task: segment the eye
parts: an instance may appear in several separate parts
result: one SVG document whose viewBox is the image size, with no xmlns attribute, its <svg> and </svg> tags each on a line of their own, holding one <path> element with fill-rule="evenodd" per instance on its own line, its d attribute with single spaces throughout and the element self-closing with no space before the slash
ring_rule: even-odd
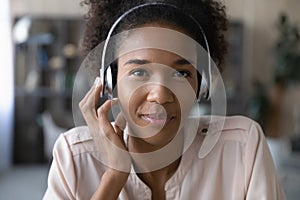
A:
<svg viewBox="0 0 300 200">
<path fill-rule="evenodd" d="M 130 74 L 131 75 L 138 77 L 145 77 L 149 75 L 147 71 L 143 69 L 135 69 L 131 71 Z"/>
<path fill-rule="evenodd" d="M 186 78 L 191 77 L 191 73 L 189 71 L 183 70 L 179 70 L 175 72 L 174 72 L 173 76 L 179 78 Z"/>
</svg>

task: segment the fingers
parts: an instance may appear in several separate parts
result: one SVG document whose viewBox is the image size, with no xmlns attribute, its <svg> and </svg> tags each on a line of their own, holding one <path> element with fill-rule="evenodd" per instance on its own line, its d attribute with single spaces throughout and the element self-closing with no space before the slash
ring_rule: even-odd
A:
<svg viewBox="0 0 300 200">
<path fill-rule="evenodd" d="M 82 112 L 84 110 L 81 108 L 85 108 L 84 107 L 86 103 L 86 102 L 92 93 L 94 89 L 92 88 L 95 86 L 92 86 L 81 101 L 79 102 L 79 106 Z"/>
<path fill-rule="evenodd" d="M 106 136 L 110 138 L 110 134 L 109 133 L 113 131 L 114 132 L 115 132 L 111 124 L 112 123 L 106 123 L 109 122 L 109 117 L 108 119 L 109 112 L 111 109 L 112 105 L 117 103 L 117 99 L 113 99 L 111 100 L 107 100 L 102 106 L 98 108 L 97 112 L 98 116 L 98 121 L 100 125 L 101 123 L 101 128 Z"/>
<path fill-rule="evenodd" d="M 97 121 L 97 116 L 95 111 L 95 107 L 96 99 L 98 100 L 100 91 L 102 87 L 101 85 L 101 81 L 99 77 L 97 77 L 94 83 L 94 84 L 87 93 L 84 98 L 80 101 L 79 106 L 85 120 L 88 125 Z"/>
<path fill-rule="evenodd" d="M 89 90 L 85 96 L 81 101 L 79 104 L 79 106 L 81 107 L 80 105 L 82 105 L 86 104 L 86 102 L 93 93 L 98 87 L 98 89 L 102 88 L 101 81 L 100 77 L 97 77 L 95 80 L 93 85 Z"/>
<path fill-rule="evenodd" d="M 105 136 L 104 141 L 109 143 L 104 145 L 103 144 L 102 142 L 102 147 L 107 146 L 112 143 L 118 147 L 124 150 L 128 150 L 127 149 L 126 145 L 123 139 L 123 131 L 126 123 L 125 118 L 121 115 L 119 114 L 117 118 L 118 118 L 118 123 L 123 127 L 124 127 L 123 129 L 121 129 L 116 125 L 113 127 L 111 123 L 109 121 L 108 114 L 111 109 L 113 105 L 117 104 L 118 100 L 118 99 L 114 98 L 116 99 L 108 100 L 97 110 L 98 116 L 98 121 L 99 125 L 101 124 L 99 133 L 100 133 L 99 137 Z"/>
<path fill-rule="evenodd" d="M 108 100 L 99 107 L 96 113 L 95 105 L 99 98 L 100 93 L 102 88 L 100 78 L 97 78 L 95 81 L 94 85 L 93 85 L 79 104 L 80 109 L 87 124 L 90 129 L 91 133 L 95 139 L 100 141 L 103 135 L 111 141 L 115 142 L 119 146 L 124 147 L 122 139 L 123 133 L 124 128 L 125 130 L 126 123 L 125 118 L 119 114 L 117 118 L 117 129 L 111 125 L 109 118 L 109 112 L 114 104 L 115 104 L 119 101 L 116 99 Z"/>
<path fill-rule="evenodd" d="M 120 130 L 124 131 L 124 130 L 126 126 L 126 120 L 122 113 L 119 113 L 116 118 L 115 121 L 115 126 L 117 126 Z"/>
<path fill-rule="evenodd" d="M 102 90 L 102 86 L 101 79 L 98 77 L 97 77 L 95 81 L 95 89 L 94 102 L 95 108 L 98 104 L 99 98 L 100 98 L 100 94 Z M 98 78 L 100 79 L 97 80 L 97 78 Z"/>
<path fill-rule="evenodd" d="M 97 150 L 100 154 L 102 158 L 104 163 L 111 168 L 121 169 L 121 170 L 126 172 L 130 171 L 131 161 L 125 142 L 123 139 L 123 129 L 125 128 L 126 122 L 123 115 L 118 115 L 117 120 L 117 124 L 114 128 L 109 120 L 109 113 L 113 105 L 119 101 L 116 99 L 108 100 L 101 105 L 96 111 L 95 107 L 95 103 L 98 100 L 102 85 L 96 82 L 91 89 L 87 93 L 81 101 L 79 105 L 83 115 L 89 128 L 89 130 L 96 146 Z"/>
</svg>

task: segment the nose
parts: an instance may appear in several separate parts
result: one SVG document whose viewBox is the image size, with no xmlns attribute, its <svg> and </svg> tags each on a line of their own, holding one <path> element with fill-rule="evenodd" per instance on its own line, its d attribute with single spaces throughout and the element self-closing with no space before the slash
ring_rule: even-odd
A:
<svg viewBox="0 0 300 200">
<path fill-rule="evenodd" d="M 147 101 L 150 102 L 155 102 L 159 104 L 161 104 L 170 103 L 174 101 L 174 95 L 171 90 L 167 88 L 164 86 L 157 84 L 149 86 L 150 88 L 150 89 L 147 96 Z"/>
</svg>

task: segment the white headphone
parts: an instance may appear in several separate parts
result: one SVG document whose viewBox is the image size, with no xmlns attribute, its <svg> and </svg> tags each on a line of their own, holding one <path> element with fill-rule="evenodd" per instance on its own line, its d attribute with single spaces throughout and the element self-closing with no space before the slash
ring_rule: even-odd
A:
<svg viewBox="0 0 300 200">
<path fill-rule="evenodd" d="M 116 83 L 117 77 L 114 77 L 114 72 L 113 74 L 111 65 L 105 66 L 105 58 L 108 46 L 109 41 L 113 32 L 118 24 L 128 15 L 133 12 L 141 8 L 152 6 L 164 6 L 168 7 L 173 8 L 179 11 L 190 18 L 199 28 L 204 39 L 205 44 L 208 57 L 208 75 L 206 76 L 204 72 L 200 75 L 202 76 L 201 81 L 200 88 L 198 92 L 198 101 L 203 97 L 208 100 L 209 100 L 211 96 L 212 87 L 212 79 L 211 62 L 210 51 L 207 38 L 206 37 L 204 31 L 201 26 L 196 19 L 192 16 L 185 13 L 178 7 L 172 4 L 160 2 L 154 2 L 152 3 L 147 3 L 139 5 L 128 10 L 119 17 L 110 28 L 109 32 L 103 47 L 101 63 L 100 74 L 102 81 L 102 90 L 100 96 L 102 97 L 106 95 L 110 98 L 114 97 L 113 96 L 113 90 Z"/>
</svg>

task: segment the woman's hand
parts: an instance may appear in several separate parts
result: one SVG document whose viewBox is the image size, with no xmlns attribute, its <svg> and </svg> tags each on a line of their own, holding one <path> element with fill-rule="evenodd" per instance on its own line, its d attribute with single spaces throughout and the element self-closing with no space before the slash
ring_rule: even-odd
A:
<svg viewBox="0 0 300 200">
<path fill-rule="evenodd" d="M 130 171 L 131 161 L 127 148 L 123 139 L 123 132 L 126 122 L 122 114 L 118 115 L 114 125 L 111 124 L 108 118 L 108 114 L 113 104 L 117 104 L 117 99 L 107 100 L 102 106 L 97 109 L 96 108 L 102 86 L 100 83 L 100 78 L 97 77 L 94 84 L 79 104 L 80 109 L 87 124 L 101 158 L 101 162 L 108 167 L 101 180 L 100 185 L 93 197 L 93 199 L 115 199 L 118 197 L 119 193 L 126 182 Z"/>
</svg>

